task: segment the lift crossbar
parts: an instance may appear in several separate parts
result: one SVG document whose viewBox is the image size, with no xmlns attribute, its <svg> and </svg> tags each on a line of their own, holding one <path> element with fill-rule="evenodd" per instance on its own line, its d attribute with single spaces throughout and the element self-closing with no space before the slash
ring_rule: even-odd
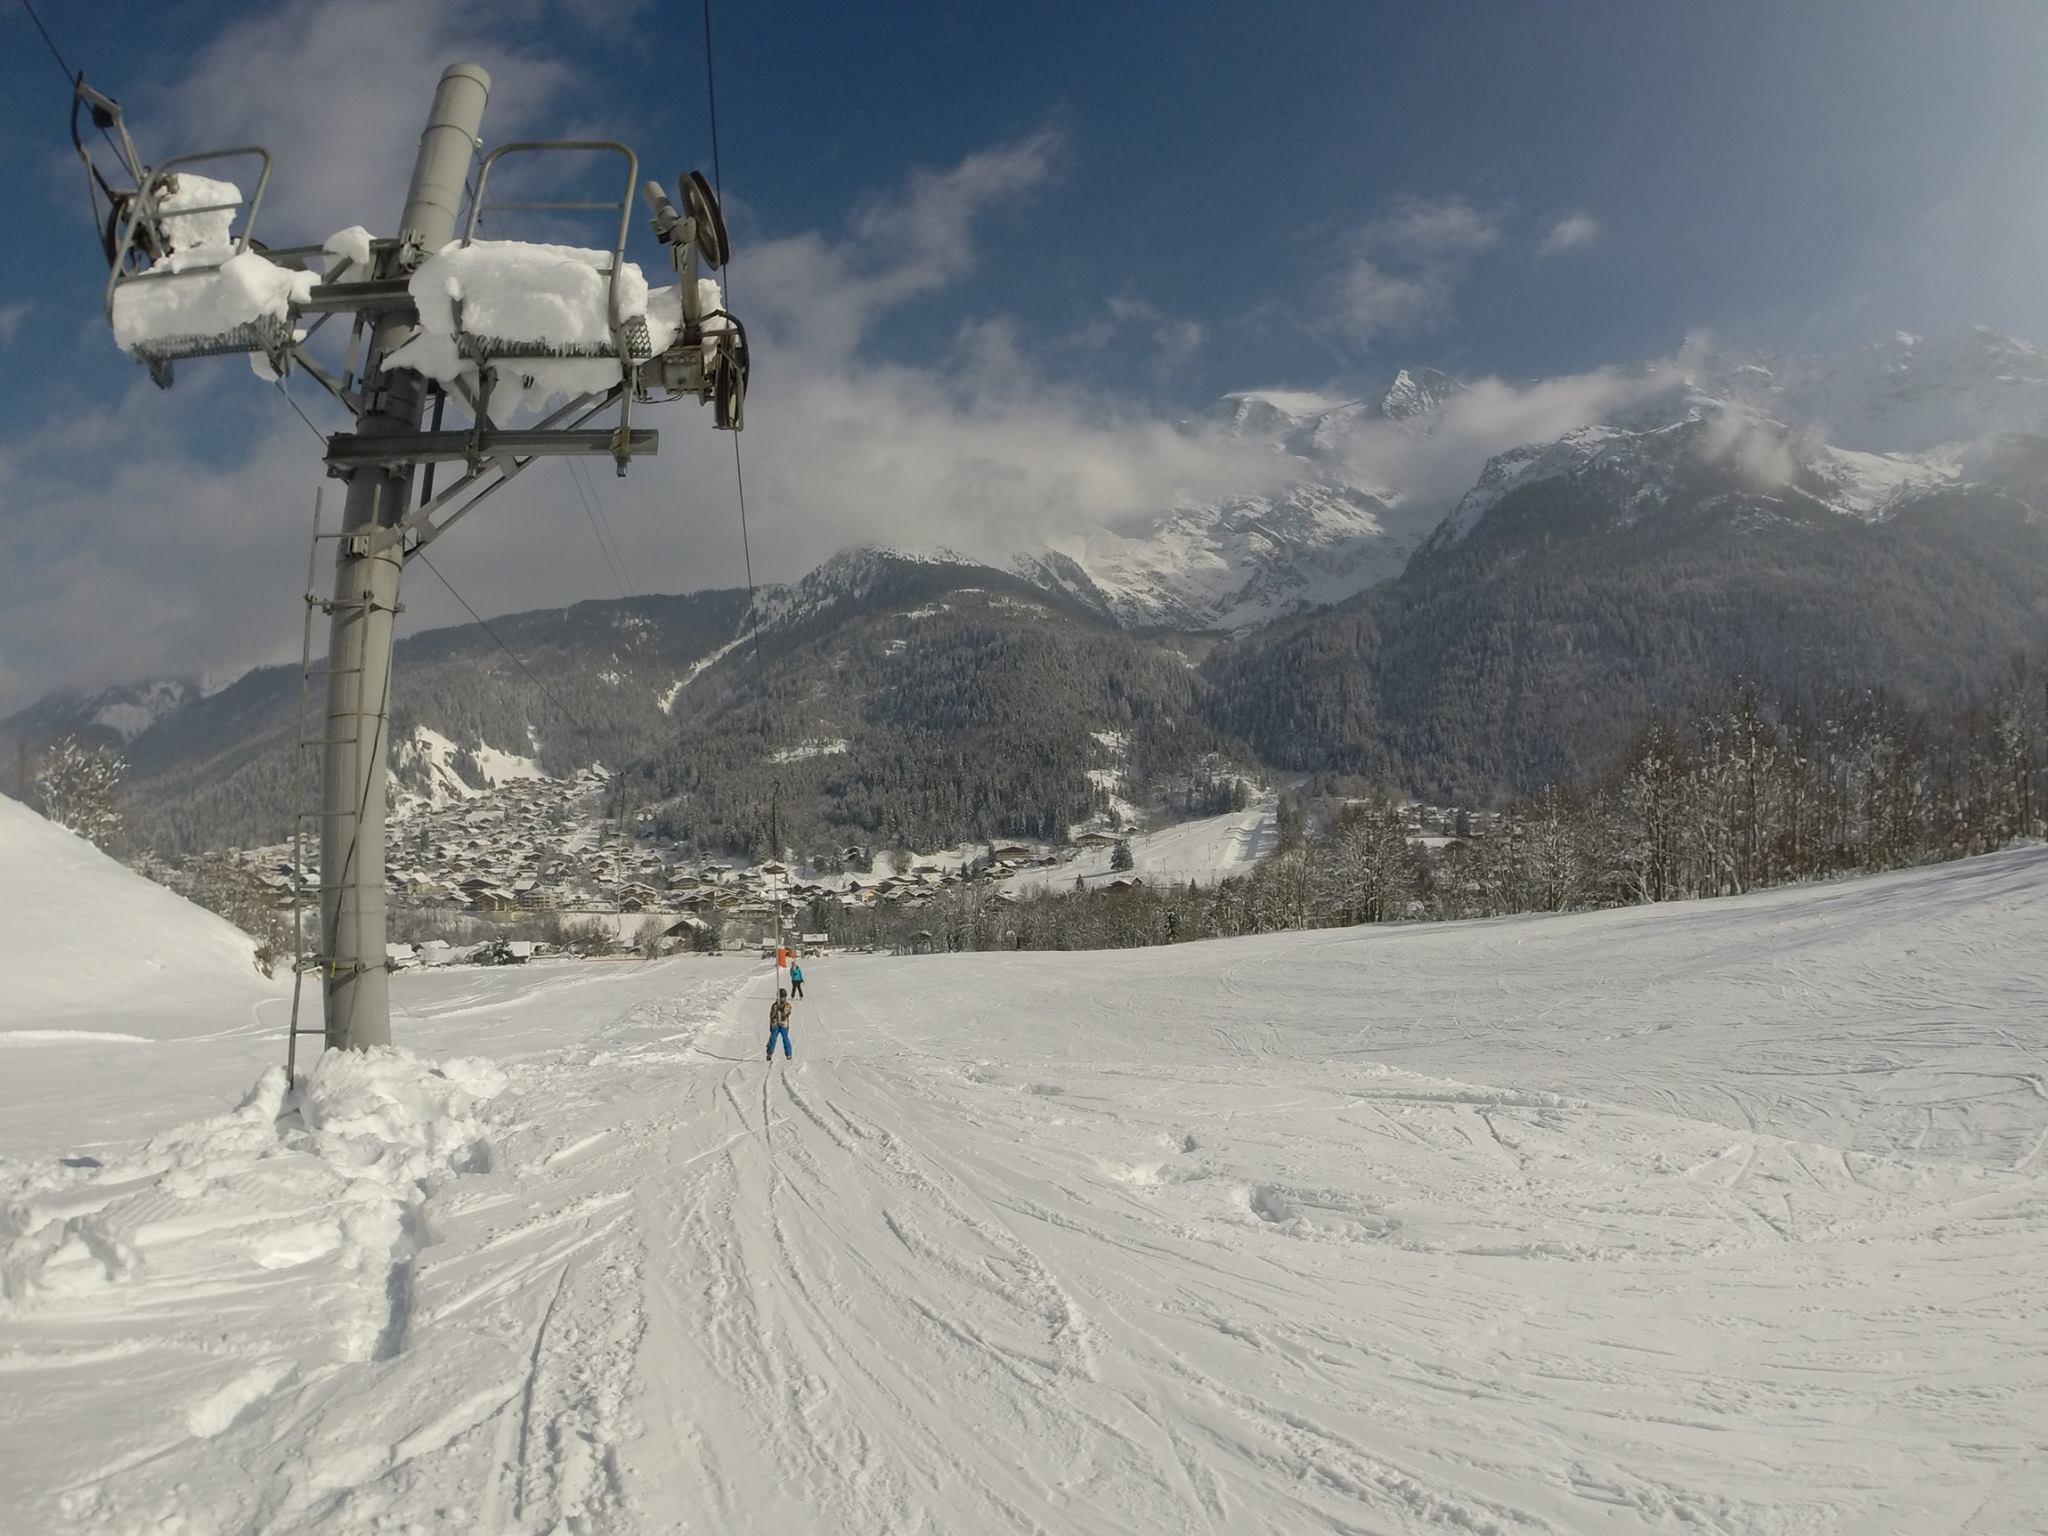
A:
<svg viewBox="0 0 2048 1536">
<path fill-rule="evenodd" d="M 486 459 L 506 455 L 522 457 L 557 455 L 616 455 L 620 446 L 616 430 L 500 430 L 482 432 L 452 431 L 366 436 L 340 435 L 330 438 L 326 461 L 332 472 L 373 466 Z M 626 434 L 625 450 L 629 454 L 651 454 L 658 451 L 659 435 L 655 430 L 635 429 Z"/>
</svg>

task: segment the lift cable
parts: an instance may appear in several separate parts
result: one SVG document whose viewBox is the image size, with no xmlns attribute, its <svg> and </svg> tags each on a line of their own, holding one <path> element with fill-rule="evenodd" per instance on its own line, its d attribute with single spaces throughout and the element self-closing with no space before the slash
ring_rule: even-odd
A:
<svg viewBox="0 0 2048 1536">
<path fill-rule="evenodd" d="M 423 550 L 415 549 L 411 556 L 420 560 L 471 618 L 513 663 L 548 703 L 570 724 L 583 733 L 587 740 L 594 740 L 595 733 L 591 727 L 563 704 L 540 680 L 517 653 L 460 593 Z"/>
<path fill-rule="evenodd" d="M 602 480 L 594 476 L 587 461 L 571 459 L 572 466 L 581 477 L 593 504 L 620 573 L 622 583 L 629 597 L 638 595 L 626 574 L 631 568 L 625 558 L 622 545 L 610 520 L 607 500 L 602 490 Z"/>
<path fill-rule="evenodd" d="M 749 604 L 748 616 L 754 623 L 753 648 L 757 677 L 761 669 L 760 616 L 755 612 L 756 590 L 752 566 L 740 434 L 734 431 L 732 438 L 735 476 Z M 703 0 L 702 6 L 707 84 L 707 103 L 712 154 L 714 192 L 723 207 L 722 165 L 719 142 L 711 0 Z M 725 305 L 730 308 L 730 255 L 721 273 Z"/>
<path fill-rule="evenodd" d="M 734 431 L 732 440 L 735 480 L 749 602 L 747 613 L 753 624 L 752 647 L 758 698 L 764 667 L 761 649 L 762 618 L 756 609 L 757 595 L 751 560 L 750 539 L 740 435 Z M 702 0 L 709 125 L 713 164 L 713 189 L 722 208 L 724 203 L 718 120 L 711 0 Z M 731 304 L 730 255 L 721 273 L 724 302 L 729 309 Z M 781 848 L 770 848 L 771 857 L 781 858 Z M 780 907 L 777 911 L 778 944 L 781 931 Z M 779 800 L 779 777 L 773 783 Z"/>
<path fill-rule="evenodd" d="M 67 82 L 74 90 L 83 77 L 83 72 L 72 70 L 30 0 L 20 0 L 21 5 Z M 105 124 L 94 118 L 101 136 L 118 160 L 121 156 L 120 147 L 114 142 Z M 102 178 L 101 185 L 106 186 Z"/>
<path fill-rule="evenodd" d="M 22 6 L 68 83 L 75 82 L 77 76 L 65 60 L 53 38 L 45 26 L 30 0 L 19 0 Z"/>
<path fill-rule="evenodd" d="M 627 568 L 622 549 L 611 526 L 606 508 L 584 465 L 578 459 L 571 457 L 566 460 L 570 479 L 575 487 L 603 556 L 623 599 L 635 595 L 625 575 Z"/>
</svg>

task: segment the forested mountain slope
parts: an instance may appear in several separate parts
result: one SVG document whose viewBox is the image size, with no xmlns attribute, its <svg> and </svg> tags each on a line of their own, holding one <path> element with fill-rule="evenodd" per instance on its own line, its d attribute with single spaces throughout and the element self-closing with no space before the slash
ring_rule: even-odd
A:
<svg viewBox="0 0 2048 1536">
<path fill-rule="evenodd" d="M 422 787 L 407 770 L 406 745 L 422 725 L 468 750 L 456 768 L 476 773 L 472 755 L 483 748 L 537 760 L 542 769 L 562 775 L 599 759 L 614 764 L 652 751 L 671 728 L 662 704 L 691 666 L 730 640 L 746 605 L 744 592 L 715 591 L 586 603 L 499 618 L 492 626 L 525 665 L 525 671 L 477 625 L 434 630 L 399 640 L 394 669 L 391 733 L 398 788 Z M 292 772 L 290 745 L 298 702 L 296 666 L 258 668 L 219 693 L 188 703 L 136 737 L 127 747 L 130 809 L 137 840 L 168 853 L 277 840 L 289 831 Z M 315 680 L 308 734 L 318 736 L 324 697 Z"/>
<path fill-rule="evenodd" d="M 1052 835 L 1121 791 L 1139 794 L 1217 751 L 1245 767 L 1347 773 L 1374 785 L 1472 805 L 1605 769 L 1651 710 L 1685 707 L 1746 677 L 1776 701 L 1821 703 L 1845 690 L 1880 688 L 1941 714 L 1998 680 L 2015 652 L 2048 650 L 2048 348 L 1982 331 L 1933 340 L 1900 334 L 1834 357 L 1780 357 L 1692 347 L 1655 364 L 1526 389 L 1423 372 L 1360 399 L 1264 389 L 1232 395 L 1186 429 L 1271 460 L 1267 493 L 1171 507 L 1143 525 L 1001 555 L 1002 570 L 948 552 L 846 551 L 789 587 L 666 598 L 596 601 L 493 621 L 539 685 L 474 625 L 402 640 L 393 705 L 394 767 L 402 789 L 484 783 L 493 771 L 626 770 L 630 802 L 709 848 Z M 0 725 L 13 769 L 58 734 L 81 733 L 125 750 L 139 836 L 167 852 L 276 838 L 286 826 L 295 670 L 271 667 L 212 694 L 180 679 L 50 698 Z M 1499 450 L 1539 395 L 1545 436 Z"/>
<path fill-rule="evenodd" d="M 1817 700 L 1842 687 L 1887 687 L 1913 703 L 1945 707 L 1993 684 L 2016 652 L 2048 650 L 2048 525 L 2026 480 L 1936 487 L 1910 495 L 1877 520 L 1846 516 L 1796 482 L 1760 488 L 1735 467 L 1701 459 L 1682 434 L 1663 434 L 1628 463 L 1592 455 L 1569 471 L 1511 486 L 1465 530 L 1447 526 L 1396 580 L 1334 610 L 1274 627 L 1209 662 L 1213 722 L 1280 766 L 1358 773 L 1460 804 L 1576 778 L 1609 764 L 1648 712 L 1697 700 L 1743 676 L 1778 698 Z"/>
<path fill-rule="evenodd" d="M 759 646 L 744 645 L 707 672 L 677 703 L 680 732 L 629 781 L 629 796 L 657 804 L 661 826 L 704 845 L 745 849 L 842 844 L 931 847 L 970 837 L 1056 837 L 1098 808 L 1120 778 L 1141 783 L 1187 770 L 1222 743 L 1205 719 L 1195 664 L 1206 642 L 1197 637 L 1131 635 L 1071 598 L 1038 590 L 1013 575 L 967 564 L 860 550 L 841 556 L 764 605 Z"/>
</svg>

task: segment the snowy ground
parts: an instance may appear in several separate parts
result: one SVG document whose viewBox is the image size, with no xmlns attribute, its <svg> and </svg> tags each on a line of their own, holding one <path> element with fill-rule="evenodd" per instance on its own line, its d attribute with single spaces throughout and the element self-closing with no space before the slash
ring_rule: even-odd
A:
<svg viewBox="0 0 2048 1536">
<path fill-rule="evenodd" d="M 2039 1279 L 2048 1248 L 2048 850 L 1849 884 L 1586 917 L 1324 932 L 1135 952 L 817 961 L 796 1020 L 799 1060 L 763 1069 L 764 968 L 718 959 L 400 975 L 400 1037 L 423 1056 L 339 1061 L 290 1102 L 274 1079 L 232 1112 L 255 1072 L 239 1036 L 108 1044 L 78 1068 L 104 1080 L 90 1117 L 0 1119 L 0 1529 L 29 1531 L 978 1532 L 2018 1532 L 2048 1529 L 2048 1306 Z"/>
<path fill-rule="evenodd" d="M 1134 856 L 1130 873 L 1156 884 L 1180 883 L 1213 884 L 1224 878 L 1243 875 L 1277 849 L 1277 796 L 1265 793 L 1243 811 L 1173 823 L 1131 834 L 1127 840 Z M 1115 877 L 1113 848 L 1083 849 L 1055 868 L 1021 870 L 1004 888 L 1021 894 L 1041 890 L 1070 890 L 1077 875 L 1091 886 Z"/>
</svg>

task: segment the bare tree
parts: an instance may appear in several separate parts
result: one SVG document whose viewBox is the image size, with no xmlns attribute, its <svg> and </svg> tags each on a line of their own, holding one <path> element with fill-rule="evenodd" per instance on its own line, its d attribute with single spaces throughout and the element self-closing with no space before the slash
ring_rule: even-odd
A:
<svg viewBox="0 0 2048 1536">
<path fill-rule="evenodd" d="M 108 852 L 120 844 L 126 829 L 118 791 L 126 763 L 106 746 L 86 743 L 68 735 L 48 747 L 33 777 L 33 803 L 45 818 L 84 837 Z"/>
</svg>

